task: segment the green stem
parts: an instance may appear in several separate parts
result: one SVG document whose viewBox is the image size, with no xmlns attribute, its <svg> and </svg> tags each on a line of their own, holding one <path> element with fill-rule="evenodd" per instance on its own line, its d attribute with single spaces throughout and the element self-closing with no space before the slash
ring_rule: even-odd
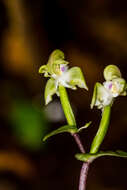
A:
<svg viewBox="0 0 127 190">
<path fill-rule="evenodd" d="M 63 88 L 65 87 L 60 85 L 59 87 L 59 91 L 60 97 L 61 102 L 65 116 L 69 125 L 75 125 L 76 127 L 76 123 L 74 115 L 71 107 L 67 93 L 65 88 Z"/>
<path fill-rule="evenodd" d="M 90 153 L 94 153 L 98 152 L 98 150 L 107 132 L 109 124 L 111 110 L 111 106 L 109 105 L 110 106 L 105 106 L 102 114 L 102 117 L 99 128 L 96 135 L 93 140 L 90 151 Z"/>
<path fill-rule="evenodd" d="M 66 90 L 63 86 L 59 86 L 59 91 L 61 103 L 64 111 L 65 116 L 69 125 L 75 125 L 76 129 L 76 123 L 74 115 L 70 104 Z M 87 161 L 85 164 L 84 162 L 81 170 L 81 172 L 79 182 L 79 190 L 85 190 L 86 188 L 86 181 L 89 167 L 89 163 Z M 81 153 L 85 153 L 85 150 L 83 145 L 78 134 L 76 133 L 72 134 L 73 138 L 74 136 L 75 141 L 77 144 L 81 152 Z"/>
<path fill-rule="evenodd" d="M 60 98 L 62 106 L 66 119 L 68 123 L 68 125 L 72 126 L 76 126 L 75 127 L 77 131 L 77 128 L 75 118 L 70 104 L 66 89 L 65 90 L 64 86 L 61 86 L 60 84 L 59 89 Z M 77 144 L 79 148 L 82 153 L 85 153 L 85 150 L 83 145 L 78 134 L 77 133 L 76 131 L 75 133 L 73 133 L 71 134 L 75 140 L 75 141 Z"/>
</svg>

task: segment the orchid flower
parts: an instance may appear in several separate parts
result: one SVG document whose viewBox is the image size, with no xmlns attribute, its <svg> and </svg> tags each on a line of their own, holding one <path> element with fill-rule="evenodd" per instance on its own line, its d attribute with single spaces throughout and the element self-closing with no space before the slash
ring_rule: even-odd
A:
<svg viewBox="0 0 127 190">
<path fill-rule="evenodd" d="M 77 154 L 76 157 L 79 160 L 81 160 L 85 162 L 90 162 L 90 163 L 95 159 L 102 156 L 110 156 L 123 157 L 127 158 L 127 152 L 121 151 L 118 150 L 114 152 L 112 151 L 99 151 L 99 149 L 104 139 L 108 129 L 110 121 L 111 111 L 111 107 L 115 98 L 122 95 L 126 95 L 126 93 L 127 87 L 126 82 L 122 77 L 121 73 L 118 67 L 114 65 L 108 65 L 104 70 L 104 74 L 105 82 L 102 84 L 97 82 L 95 85 L 94 90 L 93 96 L 91 104 L 91 108 L 93 108 L 93 106 L 95 106 L 99 107 L 97 108 L 102 110 L 101 119 L 97 132 L 91 144 L 90 151 L 89 153 L 81 154 Z"/>
<path fill-rule="evenodd" d="M 59 85 L 63 86 L 67 88 L 70 88 L 74 90 L 77 89 L 77 86 L 84 89 L 88 90 L 83 74 L 80 68 L 78 67 L 73 67 L 69 69 L 68 64 L 69 64 L 68 62 L 64 60 L 64 54 L 63 52 L 59 50 L 56 50 L 52 52 L 49 58 L 47 65 L 42 65 L 39 70 L 39 74 L 40 73 L 44 74 L 45 77 L 49 77 L 50 78 L 47 82 L 45 89 L 45 103 L 47 104 L 52 100 L 52 96 L 56 93 L 59 97 Z"/>
<path fill-rule="evenodd" d="M 114 65 L 108 65 L 104 70 L 104 77 L 106 81 L 102 84 L 98 83 L 97 82 L 94 88 L 94 91 L 92 100 L 91 104 L 91 108 L 93 108 L 93 106 L 97 106 L 98 108 L 103 110 L 104 107 L 112 104 L 115 98 L 122 95 L 125 96 L 126 94 L 126 82 L 122 77 L 121 73 L 118 67 Z"/>
</svg>

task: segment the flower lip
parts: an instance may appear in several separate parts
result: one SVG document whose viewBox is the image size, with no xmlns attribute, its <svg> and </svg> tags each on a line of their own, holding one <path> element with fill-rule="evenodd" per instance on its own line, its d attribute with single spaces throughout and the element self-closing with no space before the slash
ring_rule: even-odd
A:
<svg viewBox="0 0 127 190">
<path fill-rule="evenodd" d="M 63 72 L 65 71 L 65 67 L 63 65 L 61 68 L 62 73 Z"/>
<path fill-rule="evenodd" d="M 68 68 L 67 64 L 61 64 L 60 67 L 61 74 L 65 73 L 66 71 L 67 73 Z"/>
<path fill-rule="evenodd" d="M 120 78 L 115 78 L 117 79 L 113 79 L 112 81 L 107 81 L 103 83 L 104 87 L 108 90 L 109 90 L 113 97 L 116 97 L 120 95 L 124 92 L 125 88 L 125 83 L 126 83 L 124 79 Z"/>
<path fill-rule="evenodd" d="M 126 96 L 127 94 L 127 86 L 126 81 L 122 78 L 121 73 L 118 67 L 114 65 L 108 65 L 104 70 L 104 77 L 106 81 L 102 84 L 98 83 L 96 83 L 94 90 L 93 96 L 91 104 L 91 108 L 93 108 L 93 106 L 97 106 L 98 108 L 103 110 L 104 107 L 108 105 L 112 105 L 113 102 L 115 98 L 122 95 L 122 96 Z"/>
<path fill-rule="evenodd" d="M 112 87 L 112 83 L 110 84 L 109 85 L 109 89 L 113 88 Z"/>
</svg>

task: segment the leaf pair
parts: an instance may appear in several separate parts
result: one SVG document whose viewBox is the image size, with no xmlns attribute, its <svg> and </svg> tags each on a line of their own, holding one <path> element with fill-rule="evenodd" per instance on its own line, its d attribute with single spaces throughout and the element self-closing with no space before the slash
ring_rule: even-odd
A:
<svg viewBox="0 0 127 190">
<path fill-rule="evenodd" d="M 100 157 L 105 156 L 113 156 L 118 157 L 127 158 L 127 152 L 121 151 L 122 150 L 118 150 L 114 152 L 112 151 L 104 151 L 106 152 L 102 151 L 101 151 L 97 153 L 88 153 L 82 154 L 80 153 L 75 155 L 76 158 L 81 161 L 86 162 L 91 162 Z"/>
<path fill-rule="evenodd" d="M 90 127 L 88 126 L 92 123 L 90 122 L 87 123 L 82 127 L 78 129 L 77 128 L 76 126 L 65 125 L 65 126 L 60 127 L 57 129 L 53 131 L 46 135 L 43 139 L 43 141 L 46 141 L 49 137 L 62 133 L 67 132 L 72 134 L 81 132 L 82 130 L 88 127 Z"/>
</svg>

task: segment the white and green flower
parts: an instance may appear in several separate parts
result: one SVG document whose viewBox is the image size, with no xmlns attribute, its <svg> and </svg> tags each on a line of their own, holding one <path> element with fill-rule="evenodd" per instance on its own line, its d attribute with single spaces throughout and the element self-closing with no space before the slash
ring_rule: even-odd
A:
<svg viewBox="0 0 127 190">
<path fill-rule="evenodd" d="M 106 106 L 113 103 L 113 97 L 109 90 L 106 89 L 102 84 L 97 82 L 95 85 L 94 90 L 94 91 L 91 104 L 91 108 L 94 108 L 92 107 L 96 106 L 99 108 L 97 109 L 102 109 Z"/>
<path fill-rule="evenodd" d="M 121 95 L 125 96 L 126 94 L 126 82 L 121 76 L 120 70 L 119 70 L 117 66 L 113 65 L 108 65 L 104 70 L 104 77 L 106 81 L 103 84 L 103 85 L 99 83 L 96 83 L 94 90 L 93 96 L 91 104 L 91 108 L 93 108 L 93 106 L 97 106 L 99 108 L 97 109 L 102 109 L 106 106 L 108 105 L 112 105 L 114 98 L 115 98 Z"/>
<path fill-rule="evenodd" d="M 45 103 L 47 104 L 52 100 L 52 96 L 55 94 L 57 94 L 59 96 L 58 86 L 61 85 L 67 88 L 70 88 L 74 90 L 77 89 L 77 86 L 81 88 L 86 88 L 84 89 L 88 90 L 83 74 L 80 68 L 78 67 L 73 67 L 69 69 L 68 64 L 68 62 L 64 60 L 64 54 L 63 52 L 59 50 L 54 50 L 56 51 L 53 51 L 49 58 L 47 65 L 42 65 L 39 70 L 39 74 L 40 73 L 44 74 L 45 77 L 50 77 L 50 78 L 47 82 L 45 90 Z"/>
</svg>

